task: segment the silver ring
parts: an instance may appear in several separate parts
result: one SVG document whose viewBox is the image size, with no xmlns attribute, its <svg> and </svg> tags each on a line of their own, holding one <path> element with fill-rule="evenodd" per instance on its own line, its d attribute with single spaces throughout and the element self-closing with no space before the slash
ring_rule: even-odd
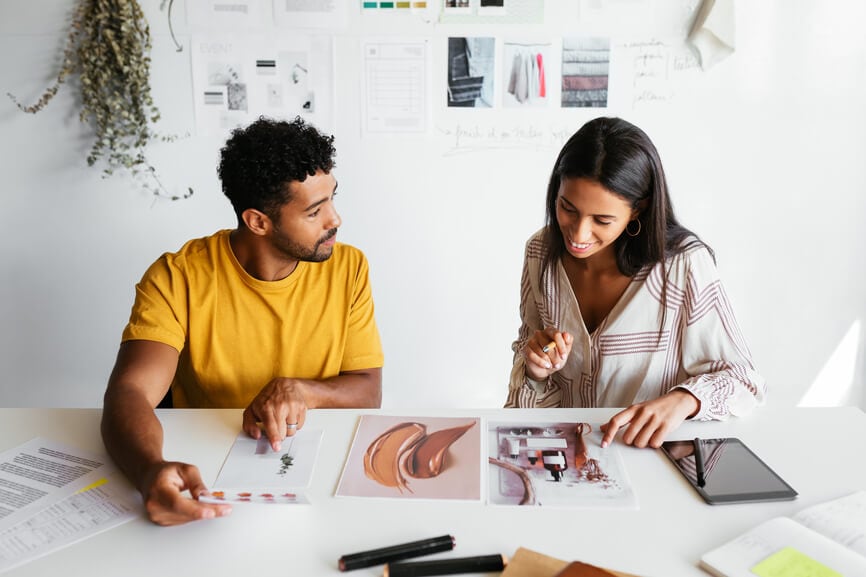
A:
<svg viewBox="0 0 866 577">
<path fill-rule="evenodd" d="M 298 428 L 298 423 L 289 423 L 288 425 L 287 423 L 287 428 L 293 430 Z"/>
</svg>

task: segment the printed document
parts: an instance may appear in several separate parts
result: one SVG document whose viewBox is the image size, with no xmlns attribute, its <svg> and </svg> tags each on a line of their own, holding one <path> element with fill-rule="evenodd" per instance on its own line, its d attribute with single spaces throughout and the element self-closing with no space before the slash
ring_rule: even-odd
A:
<svg viewBox="0 0 866 577">
<path fill-rule="evenodd" d="M 41 438 L 35 439 L 0 454 L 0 573 L 8 570 L 130 520 L 140 515 L 140 497 L 106 456 L 70 447 Z"/>
</svg>

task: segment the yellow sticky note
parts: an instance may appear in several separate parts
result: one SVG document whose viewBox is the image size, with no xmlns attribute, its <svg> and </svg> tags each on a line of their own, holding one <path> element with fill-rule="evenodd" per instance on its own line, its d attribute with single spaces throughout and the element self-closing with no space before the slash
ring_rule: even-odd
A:
<svg viewBox="0 0 866 577">
<path fill-rule="evenodd" d="M 786 547 L 766 558 L 751 568 L 751 572 L 760 577 L 845 577 L 840 573 L 836 572 L 808 556 L 791 547 Z"/>
</svg>

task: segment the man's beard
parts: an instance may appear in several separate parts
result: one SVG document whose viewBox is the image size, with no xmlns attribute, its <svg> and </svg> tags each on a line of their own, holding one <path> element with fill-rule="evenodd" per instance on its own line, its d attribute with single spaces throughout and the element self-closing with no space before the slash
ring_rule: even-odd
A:
<svg viewBox="0 0 866 577">
<path fill-rule="evenodd" d="M 330 258 L 332 251 L 332 247 L 323 252 L 319 250 L 322 244 L 335 236 L 337 232 L 337 228 L 331 229 L 310 248 L 304 247 L 285 237 L 279 229 L 275 228 L 275 236 L 272 241 L 274 247 L 289 259 L 294 260 L 308 262 L 322 262 Z"/>
</svg>

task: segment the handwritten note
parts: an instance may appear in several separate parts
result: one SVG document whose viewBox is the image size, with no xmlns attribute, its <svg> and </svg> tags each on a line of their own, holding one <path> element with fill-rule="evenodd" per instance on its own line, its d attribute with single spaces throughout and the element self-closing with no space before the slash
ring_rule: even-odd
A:
<svg viewBox="0 0 866 577">
<path fill-rule="evenodd" d="M 437 126 L 438 132 L 446 138 L 446 149 L 442 156 L 449 156 L 492 149 L 536 149 L 559 148 L 574 131 L 574 126 L 546 126 L 531 124 L 504 126 L 486 126 L 478 124 L 458 124 L 451 127 Z"/>
<path fill-rule="evenodd" d="M 660 40 L 628 42 L 624 47 L 630 51 L 633 70 L 633 106 L 649 102 L 668 101 L 673 95 L 670 79 L 670 73 L 672 53 L 670 45 Z"/>
<path fill-rule="evenodd" d="M 700 73 L 700 64 L 693 51 L 683 44 L 659 39 L 631 41 L 618 45 L 617 49 L 624 56 L 625 68 L 630 70 L 632 108 L 648 105 L 669 102 L 675 98 L 677 89 Z"/>
<path fill-rule="evenodd" d="M 760 577 L 843 577 L 843 575 L 829 568 L 797 550 L 791 547 L 786 547 L 773 554 L 751 568 L 751 572 Z"/>
<path fill-rule="evenodd" d="M 806 526 L 821 533 L 859 553 L 866 556 L 866 491 L 862 490 L 841 498 L 807 508 L 795 515 L 794 519 Z"/>
</svg>

